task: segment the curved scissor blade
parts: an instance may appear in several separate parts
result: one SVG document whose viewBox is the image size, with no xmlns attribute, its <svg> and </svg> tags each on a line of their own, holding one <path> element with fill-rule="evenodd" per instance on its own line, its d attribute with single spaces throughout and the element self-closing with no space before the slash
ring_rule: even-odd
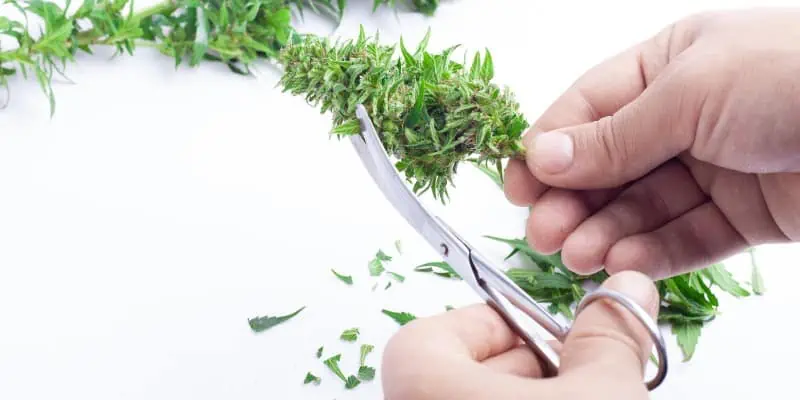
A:
<svg viewBox="0 0 800 400">
<path fill-rule="evenodd" d="M 486 299 L 487 294 L 477 282 L 470 258 L 470 249 L 450 229 L 443 221 L 429 212 L 407 186 L 390 160 L 388 155 L 382 144 L 371 120 L 366 110 L 361 104 L 356 107 L 356 114 L 360 124 L 361 134 L 350 136 L 351 142 L 372 178 L 386 197 L 404 218 L 450 265 L 482 298 Z"/>
</svg>

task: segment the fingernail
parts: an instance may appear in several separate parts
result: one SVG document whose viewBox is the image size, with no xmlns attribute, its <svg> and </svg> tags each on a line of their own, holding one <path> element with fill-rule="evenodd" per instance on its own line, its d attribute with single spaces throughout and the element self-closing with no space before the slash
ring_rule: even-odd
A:
<svg viewBox="0 0 800 400">
<path fill-rule="evenodd" d="M 567 169 L 573 163 L 573 143 L 571 138 L 566 134 L 557 131 L 543 133 L 533 136 L 531 140 L 531 158 L 535 165 L 543 171 L 547 173 L 558 173 Z"/>
</svg>

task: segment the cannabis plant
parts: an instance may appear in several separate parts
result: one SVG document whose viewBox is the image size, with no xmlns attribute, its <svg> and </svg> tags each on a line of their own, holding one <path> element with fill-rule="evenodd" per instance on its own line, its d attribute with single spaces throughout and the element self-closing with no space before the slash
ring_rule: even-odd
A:
<svg viewBox="0 0 800 400">
<path fill-rule="evenodd" d="M 68 0 L 63 8 L 54 2 L 45 0 L 1 0 L 4 7 L 17 11 L 19 16 L 15 19 L 0 15 L 0 39 L 4 40 L 0 49 L 0 90 L 8 92 L 8 78 L 18 73 L 26 77 L 31 73 L 37 80 L 49 100 L 51 113 L 55 111 L 55 98 L 51 84 L 55 74 L 65 76 L 64 69 L 68 63 L 72 63 L 79 52 L 91 54 L 97 46 L 110 46 L 116 49 L 115 55 L 124 54 L 132 55 L 138 46 L 154 47 L 167 56 L 174 58 L 176 67 L 184 63 L 194 67 L 204 60 L 224 63 L 233 71 L 240 74 L 249 74 L 251 65 L 256 61 L 273 59 L 285 45 L 301 36 L 291 24 L 293 12 L 299 12 L 301 18 L 306 10 L 329 16 L 337 22 L 341 20 L 346 4 L 345 0 L 236 0 L 167 0 L 136 12 L 133 0 L 83 0 L 79 7 L 70 7 L 73 2 Z M 438 2 L 414 0 L 415 9 L 424 12 L 432 11 Z M 43 23 L 41 30 L 35 30 L 30 24 L 35 17 Z M 395 5 L 393 0 L 378 0 L 375 4 Z"/>
<path fill-rule="evenodd" d="M 495 165 L 500 171 L 502 159 L 520 156 L 523 152 L 521 137 L 528 126 L 509 88 L 501 88 L 491 82 L 494 73 L 491 55 L 488 50 L 483 55 L 476 53 L 470 68 L 450 58 L 457 45 L 436 54 L 426 51 L 430 30 L 412 54 L 400 39 L 399 47 L 380 44 L 378 36 L 368 38 L 362 28 L 357 39 L 331 42 L 326 37 L 308 36 L 287 45 L 277 57 L 285 71 L 279 83 L 285 92 L 303 96 L 324 113 L 330 111 L 333 119 L 332 134 L 344 136 L 360 133 L 355 114 L 356 104 L 363 104 L 369 112 L 387 152 L 398 159 L 396 166 L 413 184 L 413 189 L 418 195 L 430 190 L 434 197 L 444 200 L 458 166 L 464 161 Z"/>
</svg>

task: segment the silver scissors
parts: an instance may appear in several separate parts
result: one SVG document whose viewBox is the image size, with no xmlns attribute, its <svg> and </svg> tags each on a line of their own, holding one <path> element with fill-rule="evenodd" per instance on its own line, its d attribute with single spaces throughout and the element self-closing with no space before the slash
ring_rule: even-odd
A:
<svg viewBox="0 0 800 400">
<path fill-rule="evenodd" d="M 500 270 L 457 234 L 442 220 L 428 211 L 406 185 L 390 160 L 383 146 L 365 107 L 359 103 L 356 108 L 356 115 L 360 125 L 361 135 L 351 135 L 350 140 L 368 171 L 385 196 L 413 228 L 428 241 L 472 289 L 490 306 L 497 311 L 500 315 L 542 361 L 545 377 L 556 376 L 561 362 L 559 357 L 548 343 L 525 327 L 526 320 L 515 316 L 514 312 L 522 312 L 562 343 L 571 328 L 558 321 Z M 576 315 L 593 301 L 603 298 L 611 299 L 626 308 L 644 324 L 653 340 L 658 357 L 658 370 L 655 377 L 646 382 L 647 388 L 652 391 L 663 382 L 667 372 L 667 358 L 664 340 L 656 323 L 643 308 L 620 293 L 603 289 L 598 289 L 584 296 L 577 307 Z"/>
</svg>

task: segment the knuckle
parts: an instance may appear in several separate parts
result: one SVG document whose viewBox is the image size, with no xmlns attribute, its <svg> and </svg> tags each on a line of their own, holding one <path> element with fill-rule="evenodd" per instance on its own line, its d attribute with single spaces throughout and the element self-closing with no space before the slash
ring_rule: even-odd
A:
<svg viewBox="0 0 800 400">
<path fill-rule="evenodd" d="M 596 131 L 592 138 L 597 142 L 592 144 L 595 148 L 600 149 L 599 159 L 595 161 L 597 163 L 608 169 L 613 176 L 620 176 L 632 153 L 632 143 L 623 132 L 621 128 L 621 115 L 609 116 L 600 119 L 596 125 Z"/>
<path fill-rule="evenodd" d="M 607 353 L 615 353 L 619 355 L 628 353 L 641 360 L 642 356 L 642 352 L 637 341 L 630 336 L 616 329 L 603 326 L 596 326 L 571 333 L 570 340 L 572 344 L 571 348 L 578 349 L 589 347 L 590 348 L 598 349 L 602 348 Z"/>
</svg>

